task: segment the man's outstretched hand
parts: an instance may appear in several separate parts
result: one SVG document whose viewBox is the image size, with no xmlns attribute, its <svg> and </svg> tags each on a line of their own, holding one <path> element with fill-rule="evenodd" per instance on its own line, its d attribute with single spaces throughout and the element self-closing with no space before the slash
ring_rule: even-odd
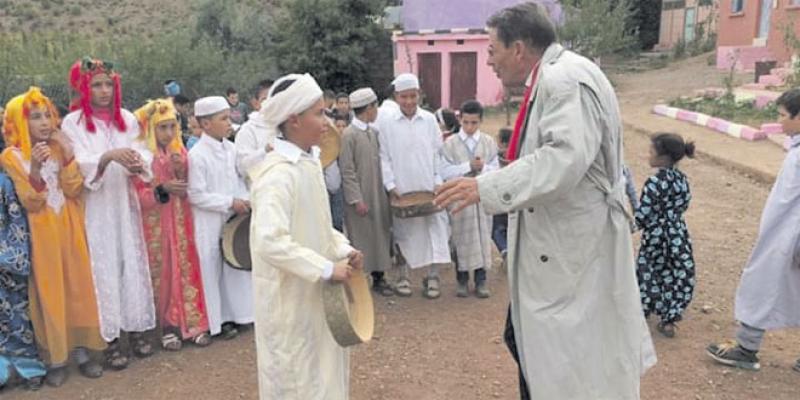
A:
<svg viewBox="0 0 800 400">
<path fill-rule="evenodd" d="M 459 178 L 442 184 L 435 192 L 434 204 L 441 209 L 445 209 L 452 205 L 456 206 L 450 213 L 457 214 L 465 208 L 471 205 L 477 204 L 480 200 L 477 178 Z"/>
</svg>

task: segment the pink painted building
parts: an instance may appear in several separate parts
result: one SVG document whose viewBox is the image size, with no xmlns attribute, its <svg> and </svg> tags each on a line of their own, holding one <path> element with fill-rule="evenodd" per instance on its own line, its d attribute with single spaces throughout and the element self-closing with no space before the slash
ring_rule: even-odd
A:
<svg viewBox="0 0 800 400">
<path fill-rule="evenodd" d="M 720 8 L 719 33 L 717 48 L 717 64 L 719 68 L 727 69 L 735 65 L 735 69 L 746 70 L 752 70 L 758 61 L 776 61 L 779 65 L 790 62 L 794 52 L 784 40 L 785 30 L 790 29 L 795 37 L 800 37 L 800 0 L 729 0 L 721 3 Z"/>
<path fill-rule="evenodd" d="M 423 102 L 431 109 L 442 107 L 457 109 L 465 100 L 476 99 L 488 107 L 502 103 L 504 96 L 504 87 L 491 68 L 487 65 L 489 37 L 485 29 L 486 19 L 500 9 L 523 2 L 525 0 L 404 0 L 401 12 L 402 30 L 395 31 L 392 38 L 394 47 L 394 74 L 410 72 L 419 76 L 423 94 Z M 556 0 L 539 0 L 540 4 L 546 6 L 554 20 L 561 21 L 561 9 Z"/>
</svg>

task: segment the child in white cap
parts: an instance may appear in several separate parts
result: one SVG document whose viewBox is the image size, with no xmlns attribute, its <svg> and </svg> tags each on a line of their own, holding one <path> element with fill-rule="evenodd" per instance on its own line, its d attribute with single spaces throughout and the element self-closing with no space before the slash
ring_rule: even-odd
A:
<svg viewBox="0 0 800 400">
<path fill-rule="evenodd" d="M 237 324 L 248 324 L 253 322 L 253 303 L 250 273 L 225 265 L 220 246 L 220 239 L 225 224 L 231 216 L 249 213 L 250 207 L 249 198 L 244 181 L 236 169 L 236 153 L 234 145 L 227 139 L 232 132 L 230 117 L 230 108 L 226 99 L 220 96 L 201 98 L 195 102 L 195 115 L 204 132 L 189 152 L 189 179 L 188 194 L 194 216 L 195 240 L 199 256 L 210 331 L 212 335 L 222 334 L 223 338 L 230 339 L 238 334 Z"/>
</svg>

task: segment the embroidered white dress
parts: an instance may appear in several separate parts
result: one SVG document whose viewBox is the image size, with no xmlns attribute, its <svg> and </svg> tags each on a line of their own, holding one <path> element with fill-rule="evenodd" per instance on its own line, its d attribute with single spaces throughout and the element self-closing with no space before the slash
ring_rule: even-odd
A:
<svg viewBox="0 0 800 400">
<path fill-rule="evenodd" d="M 62 122 L 62 129 L 73 144 L 75 156 L 83 176 L 86 195 L 86 231 L 98 304 L 102 337 L 109 342 L 119 337 L 120 331 L 141 332 L 154 328 L 156 324 L 154 301 L 147 254 L 141 224 L 140 208 L 135 190 L 130 182 L 131 174 L 122 166 L 115 162 L 109 163 L 101 177 L 97 178 L 97 168 L 102 155 L 110 150 L 130 147 L 138 152 L 144 160 L 145 173 L 140 176 L 148 181 L 152 178 L 150 167 L 152 156 L 143 142 L 139 140 L 139 124 L 133 115 L 125 109 L 121 111 L 128 129 L 121 133 L 114 126 L 95 118 L 96 133 L 86 131 L 82 111 L 76 111 L 67 115 Z"/>
</svg>

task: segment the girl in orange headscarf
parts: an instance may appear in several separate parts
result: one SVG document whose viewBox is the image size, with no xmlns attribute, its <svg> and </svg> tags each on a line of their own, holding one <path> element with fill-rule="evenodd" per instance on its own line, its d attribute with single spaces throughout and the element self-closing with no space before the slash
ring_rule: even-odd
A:
<svg viewBox="0 0 800 400">
<path fill-rule="evenodd" d="M 84 214 L 82 197 L 83 179 L 74 158 L 71 144 L 58 128 L 58 114 L 50 100 L 37 88 L 33 87 L 28 92 L 13 99 L 7 104 L 3 131 L 7 147 L 0 157 L 0 163 L 14 182 L 20 200 L 28 215 L 31 235 L 33 270 L 30 291 L 30 312 L 36 339 L 43 358 L 49 369 L 47 383 L 53 386 L 60 386 L 66 378 L 66 367 L 70 350 L 76 349 L 75 355 L 84 376 L 96 378 L 102 375 L 102 367 L 89 358 L 87 349 L 102 350 L 106 345 L 100 334 L 97 305 L 89 255 L 84 228 Z"/>
<path fill-rule="evenodd" d="M 158 320 L 163 331 L 162 346 L 165 350 L 178 351 L 182 346 L 182 340 L 190 340 L 198 346 L 207 346 L 211 341 L 204 297 L 199 260 L 194 240 L 194 229 L 191 208 L 186 195 L 188 166 L 187 153 L 182 143 L 177 113 L 170 101 L 159 99 L 148 103 L 134 113 L 139 121 L 142 137 L 154 156 L 152 165 L 153 181 L 146 183 L 139 179 L 134 179 L 142 210 L 143 228 L 147 245 L 154 291 L 157 298 L 156 308 Z"/>
</svg>

